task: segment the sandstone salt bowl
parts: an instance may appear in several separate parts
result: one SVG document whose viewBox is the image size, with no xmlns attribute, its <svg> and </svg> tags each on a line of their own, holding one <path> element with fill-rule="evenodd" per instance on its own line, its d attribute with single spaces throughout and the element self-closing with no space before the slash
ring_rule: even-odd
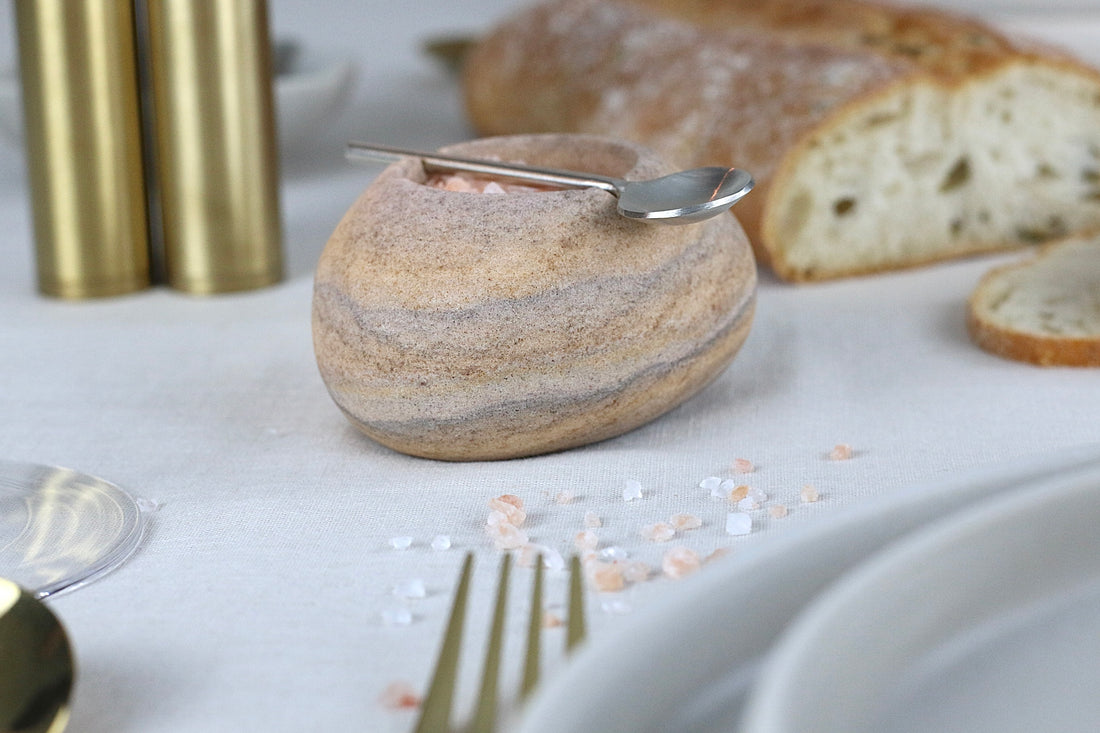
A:
<svg viewBox="0 0 1100 733">
<path fill-rule="evenodd" d="M 575 447 L 620 435 L 660 416 L 698 392 L 726 368 L 748 335 L 755 305 L 756 271 L 750 245 L 734 215 L 674 227 L 619 217 L 612 195 L 596 189 L 485 193 L 455 192 L 434 187 L 419 160 L 407 159 L 390 165 L 362 194 L 335 229 L 318 262 L 313 299 L 313 339 L 320 374 L 335 402 L 355 426 L 375 441 L 406 454 L 445 460 L 493 460 L 533 455 Z M 600 173 L 630 180 L 655 177 L 675 171 L 642 146 L 586 135 L 526 135 L 483 139 L 448 147 L 443 152 Z"/>
</svg>

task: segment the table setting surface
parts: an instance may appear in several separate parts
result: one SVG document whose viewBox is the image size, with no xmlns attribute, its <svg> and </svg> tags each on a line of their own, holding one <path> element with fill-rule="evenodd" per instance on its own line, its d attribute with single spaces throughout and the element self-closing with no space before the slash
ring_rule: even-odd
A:
<svg viewBox="0 0 1100 733">
<path fill-rule="evenodd" d="M 0 143 L 0 253 L 0 459 L 69 467 L 113 482 L 142 500 L 146 534 L 132 557 L 104 578 L 46 601 L 68 630 L 77 664 L 71 730 L 85 732 L 176 731 L 411 730 L 416 711 L 392 699 L 395 688 L 424 693 L 463 554 L 474 552 L 471 648 L 479 648 L 501 554 L 485 531 L 490 499 L 509 493 L 523 499 L 530 539 L 567 557 L 594 514 L 601 549 L 614 548 L 659 570 L 667 550 L 682 545 L 711 560 L 692 578 L 655 577 L 617 592 L 588 592 L 589 641 L 612 639 L 655 608 L 798 533 L 817 531 L 865 505 L 998 471 L 1057 470 L 1059 456 L 1100 456 L 1100 377 L 1096 370 L 1040 367 L 1006 360 L 977 349 L 966 334 L 966 300 L 982 275 L 1020 254 L 984 256 L 899 272 L 806 285 L 787 285 L 761 270 L 752 332 L 731 365 L 697 396 L 645 426 L 594 445 L 530 458 L 459 463 L 409 457 L 378 445 L 356 431 L 335 406 L 319 376 L 311 336 L 313 271 L 322 248 L 345 211 L 382 168 L 345 161 L 343 144 L 352 138 L 428 150 L 471 138 L 456 78 L 421 51 L 428 38 L 481 32 L 522 3 L 472 0 L 415 3 L 276 0 L 271 6 L 273 32 L 355 64 L 354 86 L 346 107 L 282 154 L 280 183 L 287 273 L 282 283 L 254 291 L 202 297 L 156 287 L 126 296 L 71 302 L 42 296 L 35 290 L 33 237 L 23 154 L 17 141 Z M 1033 12 L 990 3 L 978 8 L 996 23 L 1066 43 L 1099 64 L 1100 12 L 1068 3 L 1062 13 Z M 727 533 L 728 506 L 704 486 L 708 477 L 733 478 L 764 493 L 747 535 Z M 702 523 L 665 542 L 648 541 L 641 531 L 678 514 L 694 514 Z M 564 673 L 563 629 L 548 628 L 545 680 Z M 568 573 L 551 567 L 546 579 L 550 603 L 563 605 Z M 14 30 L 8 17 L 0 21 L 1 63 L 14 64 Z M 514 681 L 521 629 L 509 634 L 504 674 Z M 521 607 L 531 570 L 516 568 L 516 603 Z M 476 680 L 476 661 L 465 660 L 461 680 Z M 460 705 L 470 705 L 473 682 L 459 688 Z M 641 498 L 623 494 L 640 484 Z"/>
</svg>

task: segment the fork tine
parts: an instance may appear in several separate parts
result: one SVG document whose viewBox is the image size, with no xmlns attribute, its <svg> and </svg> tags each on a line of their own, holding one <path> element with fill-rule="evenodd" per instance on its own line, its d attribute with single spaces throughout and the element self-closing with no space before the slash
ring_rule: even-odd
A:
<svg viewBox="0 0 1100 733">
<path fill-rule="evenodd" d="M 491 733 L 495 729 L 498 695 L 499 668 L 503 644 L 503 635 L 511 562 L 512 558 L 511 554 L 505 554 L 501 560 L 497 593 L 483 669 L 481 685 L 474 717 L 469 728 L 469 733 Z"/>
<path fill-rule="evenodd" d="M 542 555 L 537 555 L 535 569 L 531 598 L 531 610 L 527 629 L 526 652 L 521 689 L 521 697 L 527 697 L 537 684 L 539 673 L 540 659 L 542 616 L 543 574 L 543 566 Z"/>
<path fill-rule="evenodd" d="M 569 607 L 567 624 L 566 645 L 566 650 L 571 651 L 583 640 L 586 634 L 586 629 L 583 598 L 583 580 L 579 555 L 574 555 L 571 559 L 568 603 Z"/>
<path fill-rule="evenodd" d="M 416 733 L 442 733 L 448 729 L 457 677 L 457 671 L 474 553 L 468 552 L 465 557 L 440 651 L 431 682 L 422 707 L 421 714 L 415 729 Z"/>
</svg>

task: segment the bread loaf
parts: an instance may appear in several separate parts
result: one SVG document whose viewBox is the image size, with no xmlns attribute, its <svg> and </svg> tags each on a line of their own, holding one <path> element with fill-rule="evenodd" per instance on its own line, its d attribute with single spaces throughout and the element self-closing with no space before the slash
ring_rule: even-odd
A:
<svg viewBox="0 0 1100 733">
<path fill-rule="evenodd" d="M 1085 366 L 1100 366 L 1100 234 L 1073 238 L 1046 245 L 1035 257 L 996 269 L 985 276 L 969 300 L 968 325 L 972 337 L 982 348 L 1004 357 L 1042 365 Z"/>
<path fill-rule="evenodd" d="M 758 257 L 784 279 L 800 281 L 849 276 L 1037 243 L 1100 226 L 1100 74 L 1068 56 L 1015 42 L 976 21 L 945 13 L 835 0 L 549 0 L 503 22 L 474 49 L 466 62 L 464 84 L 468 114 L 479 132 L 486 134 L 544 131 L 598 132 L 644 143 L 680 165 L 731 164 L 750 170 L 759 185 L 734 211 L 749 233 Z"/>
</svg>

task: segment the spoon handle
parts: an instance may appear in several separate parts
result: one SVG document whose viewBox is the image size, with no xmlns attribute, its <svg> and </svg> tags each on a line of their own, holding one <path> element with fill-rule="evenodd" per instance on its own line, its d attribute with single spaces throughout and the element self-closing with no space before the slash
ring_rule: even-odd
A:
<svg viewBox="0 0 1100 733">
<path fill-rule="evenodd" d="M 350 159 L 363 159 L 381 161 L 393 161 L 408 157 L 419 158 L 426 166 L 439 169 L 458 170 L 575 188 L 598 188 L 618 196 L 623 182 L 615 179 L 594 174 L 524 165 L 424 152 L 358 142 L 348 142 L 345 155 Z"/>
</svg>

